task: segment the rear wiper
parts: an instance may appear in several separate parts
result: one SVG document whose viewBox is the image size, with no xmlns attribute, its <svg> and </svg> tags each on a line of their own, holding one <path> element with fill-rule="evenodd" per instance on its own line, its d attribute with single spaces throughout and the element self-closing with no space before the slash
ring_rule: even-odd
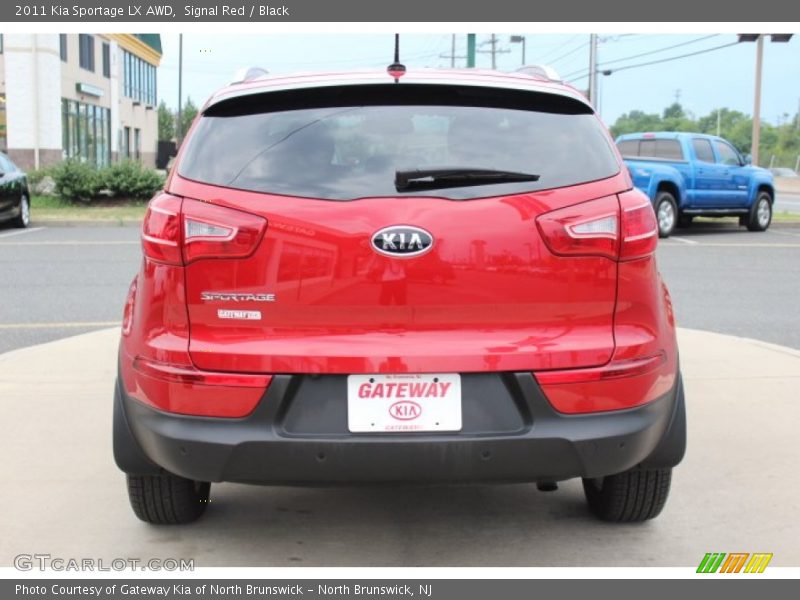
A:
<svg viewBox="0 0 800 600">
<path fill-rule="evenodd" d="M 395 174 L 395 187 L 398 192 L 453 187 L 476 186 L 496 183 L 538 181 L 540 176 L 535 174 L 511 171 L 464 167 L 445 167 L 439 168 L 404 170 L 398 170 Z"/>
</svg>

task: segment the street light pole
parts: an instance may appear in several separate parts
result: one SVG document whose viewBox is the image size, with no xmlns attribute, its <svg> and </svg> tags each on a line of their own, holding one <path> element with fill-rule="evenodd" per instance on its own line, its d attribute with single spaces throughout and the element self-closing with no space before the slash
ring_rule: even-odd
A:
<svg viewBox="0 0 800 600">
<path fill-rule="evenodd" d="M 524 66 L 526 65 L 526 37 L 522 35 L 511 35 L 509 39 L 511 43 L 521 43 L 522 57 L 521 55 L 522 60 L 521 65 Z"/>
</svg>

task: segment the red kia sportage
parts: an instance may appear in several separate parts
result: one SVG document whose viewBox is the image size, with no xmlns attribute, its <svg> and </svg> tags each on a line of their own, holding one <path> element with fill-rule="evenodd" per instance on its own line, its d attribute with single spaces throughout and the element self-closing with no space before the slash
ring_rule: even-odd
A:
<svg viewBox="0 0 800 600">
<path fill-rule="evenodd" d="M 581 476 L 590 509 L 605 521 L 640 521 L 658 516 L 668 496 L 672 467 L 681 461 L 685 446 L 685 411 L 670 297 L 656 267 L 657 224 L 648 198 L 636 191 L 608 133 L 583 95 L 538 68 L 517 74 L 468 70 L 410 70 L 406 73 L 367 72 L 252 77 L 222 89 L 206 102 L 186 139 L 163 192 L 151 200 L 142 231 L 143 262 L 125 304 L 114 412 L 114 452 L 137 516 L 150 523 L 187 523 L 206 510 L 211 482 L 274 484 L 340 484 L 381 482 L 534 482 L 549 490 L 559 481 Z"/>
</svg>

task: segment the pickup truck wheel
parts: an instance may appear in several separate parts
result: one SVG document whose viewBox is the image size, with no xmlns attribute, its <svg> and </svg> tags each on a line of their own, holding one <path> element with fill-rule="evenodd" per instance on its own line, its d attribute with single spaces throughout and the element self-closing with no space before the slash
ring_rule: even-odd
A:
<svg viewBox="0 0 800 600">
<path fill-rule="evenodd" d="M 198 482 L 170 474 L 158 475 L 128 475 L 127 477 L 127 486 L 131 507 L 138 518 L 150 524 L 183 524 L 195 521 L 205 512 L 209 500 L 210 482 Z"/>
<path fill-rule="evenodd" d="M 674 230 L 678 216 L 677 206 L 674 198 L 672 194 L 665 191 L 657 193 L 655 204 L 655 210 L 658 224 L 659 238 L 667 238 Z"/>
<path fill-rule="evenodd" d="M 751 208 L 747 225 L 747 229 L 751 231 L 763 231 L 767 230 L 771 222 L 772 214 L 772 198 L 768 192 L 760 192 L 755 202 Z"/>
<path fill-rule="evenodd" d="M 584 491 L 590 509 L 601 520 L 613 522 L 639 522 L 655 518 L 662 510 L 668 497 L 671 480 L 671 468 L 665 469 L 635 469 L 615 475 L 600 478 L 583 480 Z"/>
</svg>

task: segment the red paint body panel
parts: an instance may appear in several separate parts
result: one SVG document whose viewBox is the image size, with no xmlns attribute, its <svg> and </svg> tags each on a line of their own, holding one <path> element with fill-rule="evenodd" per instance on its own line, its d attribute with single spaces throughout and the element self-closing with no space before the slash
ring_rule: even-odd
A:
<svg viewBox="0 0 800 600">
<path fill-rule="evenodd" d="M 609 361 L 614 349 L 612 322 L 616 291 L 616 262 L 603 257 L 558 257 L 549 252 L 537 230 L 535 217 L 552 209 L 622 189 L 625 183 L 619 175 L 603 182 L 516 196 L 457 201 L 434 198 L 372 198 L 344 202 L 303 199 L 218 188 L 173 178 L 171 193 L 252 212 L 267 218 L 268 228 L 256 253 L 245 260 L 201 260 L 186 266 L 187 302 L 192 331 L 190 349 L 193 364 L 205 370 L 294 373 L 451 372 L 551 369 L 599 365 Z M 370 236 L 382 227 L 409 223 L 429 231 L 437 241 L 432 251 L 418 257 L 399 259 L 380 256 L 369 247 Z M 200 294 L 205 290 L 276 295 L 276 302 L 201 302 Z M 261 310 L 262 321 L 232 321 L 217 319 L 217 309 Z"/>
</svg>

